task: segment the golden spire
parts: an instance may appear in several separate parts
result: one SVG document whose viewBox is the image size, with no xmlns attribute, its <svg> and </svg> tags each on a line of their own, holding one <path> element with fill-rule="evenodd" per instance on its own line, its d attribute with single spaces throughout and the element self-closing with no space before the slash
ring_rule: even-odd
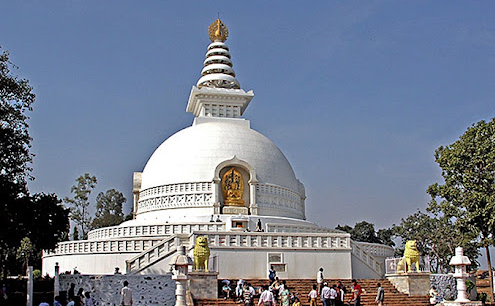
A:
<svg viewBox="0 0 495 306">
<path fill-rule="evenodd" d="M 228 28 L 222 22 L 219 18 L 213 22 L 209 27 L 208 30 L 209 36 L 212 42 L 217 41 L 221 41 L 223 42 L 227 40 L 228 34 Z"/>
</svg>

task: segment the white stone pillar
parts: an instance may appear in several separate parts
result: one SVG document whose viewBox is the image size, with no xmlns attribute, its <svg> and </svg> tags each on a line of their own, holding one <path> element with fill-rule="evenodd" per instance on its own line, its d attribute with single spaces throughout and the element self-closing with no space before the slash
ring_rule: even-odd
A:
<svg viewBox="0 0 495 306">
<path fill-rule="evenodd" d="M 249 184 L 250 194 L 250 214 L 253 215 L 258 215 L 258 207 L 256 203 L 256 183 L 258 182 L 250 180 L 248 183 Z"/>
<path fill-rule="evenodd" d="M 59 265 L 57 261 L 55 264 L 54 282 L 54 298 L 58 296 L 59 296 L 60 290 L 59 270 Z"/>
<path fill-rule="evenodd" d="M 187 281 L 181 280 L 177 280 L 176 283 L 176 292 L 175 290 L 176 296 L 176 302 L 175 306 L 186 306 L 186 298 L 185 300 L 186 293 L 186 289 L 185 289 Z"/>
<path fill-rule="evenodd" d="M 465 280 L 470 276 L 466 271 L 466 266 L 471 264 L 471 263 L 468 257 L 463 255 L 463 248 L 458 246 L 455 250 L 455 256 L 452 257 L 449 264 L 454 266 L 455 271 L 453 275 L 456 279 L 457 285 L 457 298 L 455 302 L 467 302 L 471 301 L 467 298 Z"/>
<path fill-rule="evenodd" d="M 212 189 L 212 194 L 213 208 L 213 212 L 212 214 L 216 215 L 220 214 L 220 194 L 221 190 L 220 183 L 221 182 L 219 179 L 215 179 L 213 180 Z"/>
<path fill-rule="evenodd" d="M 26 305 L 29 306 L 33 306 L 33 268 L 32 266 L 28 266 L 27 272 L 28 276 L 27 289 L 27 300 Z"/>
</svg>

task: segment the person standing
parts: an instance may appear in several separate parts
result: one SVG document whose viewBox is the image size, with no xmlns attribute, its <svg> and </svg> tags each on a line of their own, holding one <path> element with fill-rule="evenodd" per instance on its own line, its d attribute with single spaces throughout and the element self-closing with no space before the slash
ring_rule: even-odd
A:
<svg viewBox="0 0 495 306">
<path fill-rule="evenodd" d="M 320 267 L 317 273 L 317 291 L 321 296 L 322 285 L 324 282 L 324 277 L 323 273 L 324 269 L 321 267 Z"/>
<path fill-rule="evenodd" d="M 253 296 L 252 292 L 249 287 L 249 284 L 245 284 L 242 291 L 242 295 L 243 301 L 245 306 L 252 306 L 253 302 Z"/>
<path fill-rule="evenodd" d="M 380 283 L 378 283 L 377 287 L 378 287 L 377 291 L 376 302 L 378 305 L 379 306 L 383 306 L 384 299 L 384 295 L 385 293 L 383 288 L 382 288 Z"/>
<path fill-rule="evenodd" d="M 84 293 L 83 288 L 79 288 L 77 295 L 75 297 L 75 306 L 84 306 Z"/>
<path fill-rule="evenodd" d="M 66 306 L 75 306 L 75 301 L 71 298 L 69 296 L 68 301 L 68 302 Z"/>
<path fill-rule="evenodd" d="M 276 271 L 275 271 L 273 266 L 270 266 L 269 273 L 270 286 L 275 280 L 276 276 Z"/>
<path fill-rule="evenodd" d="M 75 284 L 73 283 L 72 282 L 68 291 L 68 299 L 70 299 L 74 301 L 75 299 Z"/>
<path fill-rule="evenodd" d="M 95 306 L 95 302 L 93 298 L 91 297 L 89 292 L 86 292 L 84 293 L 85 297 L 84 302 L 84 306 Z"/>
<path fill-rule="evenodd" d="M 262 303 L 263 305 L 264 306 L 276 306 L 276 303 L 272 292 L 269 291 L 269 287 L 266 285 L 264 285 L 263 288 L 264 291 L 261 294 L 258 302 L 258 306 L 260 306 Z"/>
<path fill-rule="evenodd" d="M 352 279 L 351 284 L 352 282 L 352 296 L 350 302 L 352 302 L 354 306 L 360 306 L 361 304 L 360 302 L 361 298 L 362 290 L 361 286 L 357 283 L 356 279 Z"/>
<path fill-rule="evenodd" d="M 335 306 L 336 305 L 337 293 L 336 289 L 336 285 L 332 285 L 332 287 L 330 289 L 330 304 L 331 306 Z"/>
<path fill-rule="evenodd" d="M 124 281 L 123 286 L 124 284 L 124 286 L 121 291 L 121 305 L 126 306 L 130 306 L 133 304 L 132 291 L 128 286 L 129 285 L 128 281 Z"/>
<path fill-rule="evenodd" d="M 308 297 L 308 301 L 309 299 L 310 306 L 317 306 L 317 302 L 316 302 L 318 295 L 317 290 L 317 286 L 315 285 L 313 285 L 313 289 L 309 292 Z"/>
<path fill-rule="evenodd" d="M 324 305 L 325 306 L 331 306 L 330 295 L 331 297 L 330 289 L 328 286 L 327 282 L 323 283 L 323 287 L 321 291 L 321 299 Z"/>
<path fill-rule="evenodd" d="M 346 288 L 341 281 L 338 281 L 337 286 L 338 290 L 339 288 L 340 295 L 341 305 L 344 305 L 346 290 Z"/>
<path fill-rule="evenodd" d="M 334 287 L 337 293 L 337 297 L 335 301 L 335 305 L 338 306 L 343 306 L 344 304 L 344 293 L 340 286 L 338 285 Z"/>
<path fill-rule="evenodd" d="M 237 283 L 237 285 L 235 289 L 235 295 L 237 298 L 239 303 L 240 302 L 241 302 L 243 298 L 243 293 L 245 281 L 243 279 L 239 279 Z"/>
<path fill-rule="evenodd" d="M 279 292 L 280 302 L 281 306 L 289 306 L 290 299 L 290 294 L 288 289 L 285 283 L 285 280 L 284 280 L 282 285 L 283 287 L 282 291 Z"/>
<path fill-rule="evenodd" d="M 60 297 L 58 296 L 57 295 L 54 299 L 53 306 L 62 306 L 62 304 L 60 302 Z"/>
</svg>

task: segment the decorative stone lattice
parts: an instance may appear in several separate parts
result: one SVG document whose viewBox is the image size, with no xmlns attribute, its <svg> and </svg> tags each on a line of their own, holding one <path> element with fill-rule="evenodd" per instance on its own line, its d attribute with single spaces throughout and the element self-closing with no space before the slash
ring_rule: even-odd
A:
<svg viewBox="0 0 495 306">
<path fill-rule="evenodd" d="M 134 301 L 133 305 L 149 305 L 174 306 L 175 302 L 175 281 L 171 280 L 171 275 L 159 275 L 155 276 L 135 275 L 74 275 L 60 275 L 60 291 L 68 291 L 71 283 L 75 284 L 76 292 L 81 287 L 85 292 L 89 291 L 91 295 L 99 306 L 112 306 L 121 304 L 121 289 L 125 280 L 129 281 L 129 287 L 132 291 Z"/>
<path fill-rule="evenodd" d="M 304 202 L 301 196 L 296 192 L 290 189 L 279 186 L 272 185 L 266 184 L 256 184 L 256 202 L 259 207 L 262 207 L 278 209 L 282 208 L 294 212 L 299 213 L 303 216 L 304 206 Z"/>
<path fill-rule="evenodd" d="M 141 191 L 138 207 L 138 212 L 143 212 L 175 207 L 185 207 L 208 206 L 213 205 L 212 182 L 199 182 L 197 183 L 186 183 L 165 185 L 151 188 Z"/>
</svg>

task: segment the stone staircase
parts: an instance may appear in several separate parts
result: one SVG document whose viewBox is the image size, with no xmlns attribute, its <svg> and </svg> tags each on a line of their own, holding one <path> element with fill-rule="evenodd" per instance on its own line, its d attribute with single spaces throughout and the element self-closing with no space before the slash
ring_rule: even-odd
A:
<svg viewBox="0 0 495 306">
<path fill-rule="evenodd" d="M 372 305 L 376 305 L 375 301 L 377 286 L 379 282 L 385 290 L 385 305 L 390 306 L 425 306 L 429 305 L 429 298 L 426 296 L 409 296 L 399 292 L 395 288 L 387 279 L 362 279 L 357 281 L 363 289 L 363 292 L 361 300 L 361 305 L 365 306 Z M 287 285 L 291 293 L 293 292 L 298 294 L 302 305 L 307 306 L 309 305 L 307 296 L 312 287 L 315 282 L 313 279 L 299 279 L 297 280 L 286 280 Z M 216 299 L 197 299 L 195 304 L 198 306 L 232 306 L 240 304 L 236 300 L 232 299 L 226 300 L 222 298 Z M 351 280 L 345 279 L 346 280 L 341 280 L 346 288 L 348 293 L 345 297 L 346 304 L 350 296 Z M 255 287 L 259 287 L 263 285 L 268 285 L 268 280 L 245 280 L 251 283 Z M 325 280 L 331 285 L 336 284 L 338 280 L 332 280 Z M 257 305 L 258 300 L 256 297 L 253 305 Z M 318 300 L 318 306 L 323 306 L 322 302 Z"/>
</svg>

